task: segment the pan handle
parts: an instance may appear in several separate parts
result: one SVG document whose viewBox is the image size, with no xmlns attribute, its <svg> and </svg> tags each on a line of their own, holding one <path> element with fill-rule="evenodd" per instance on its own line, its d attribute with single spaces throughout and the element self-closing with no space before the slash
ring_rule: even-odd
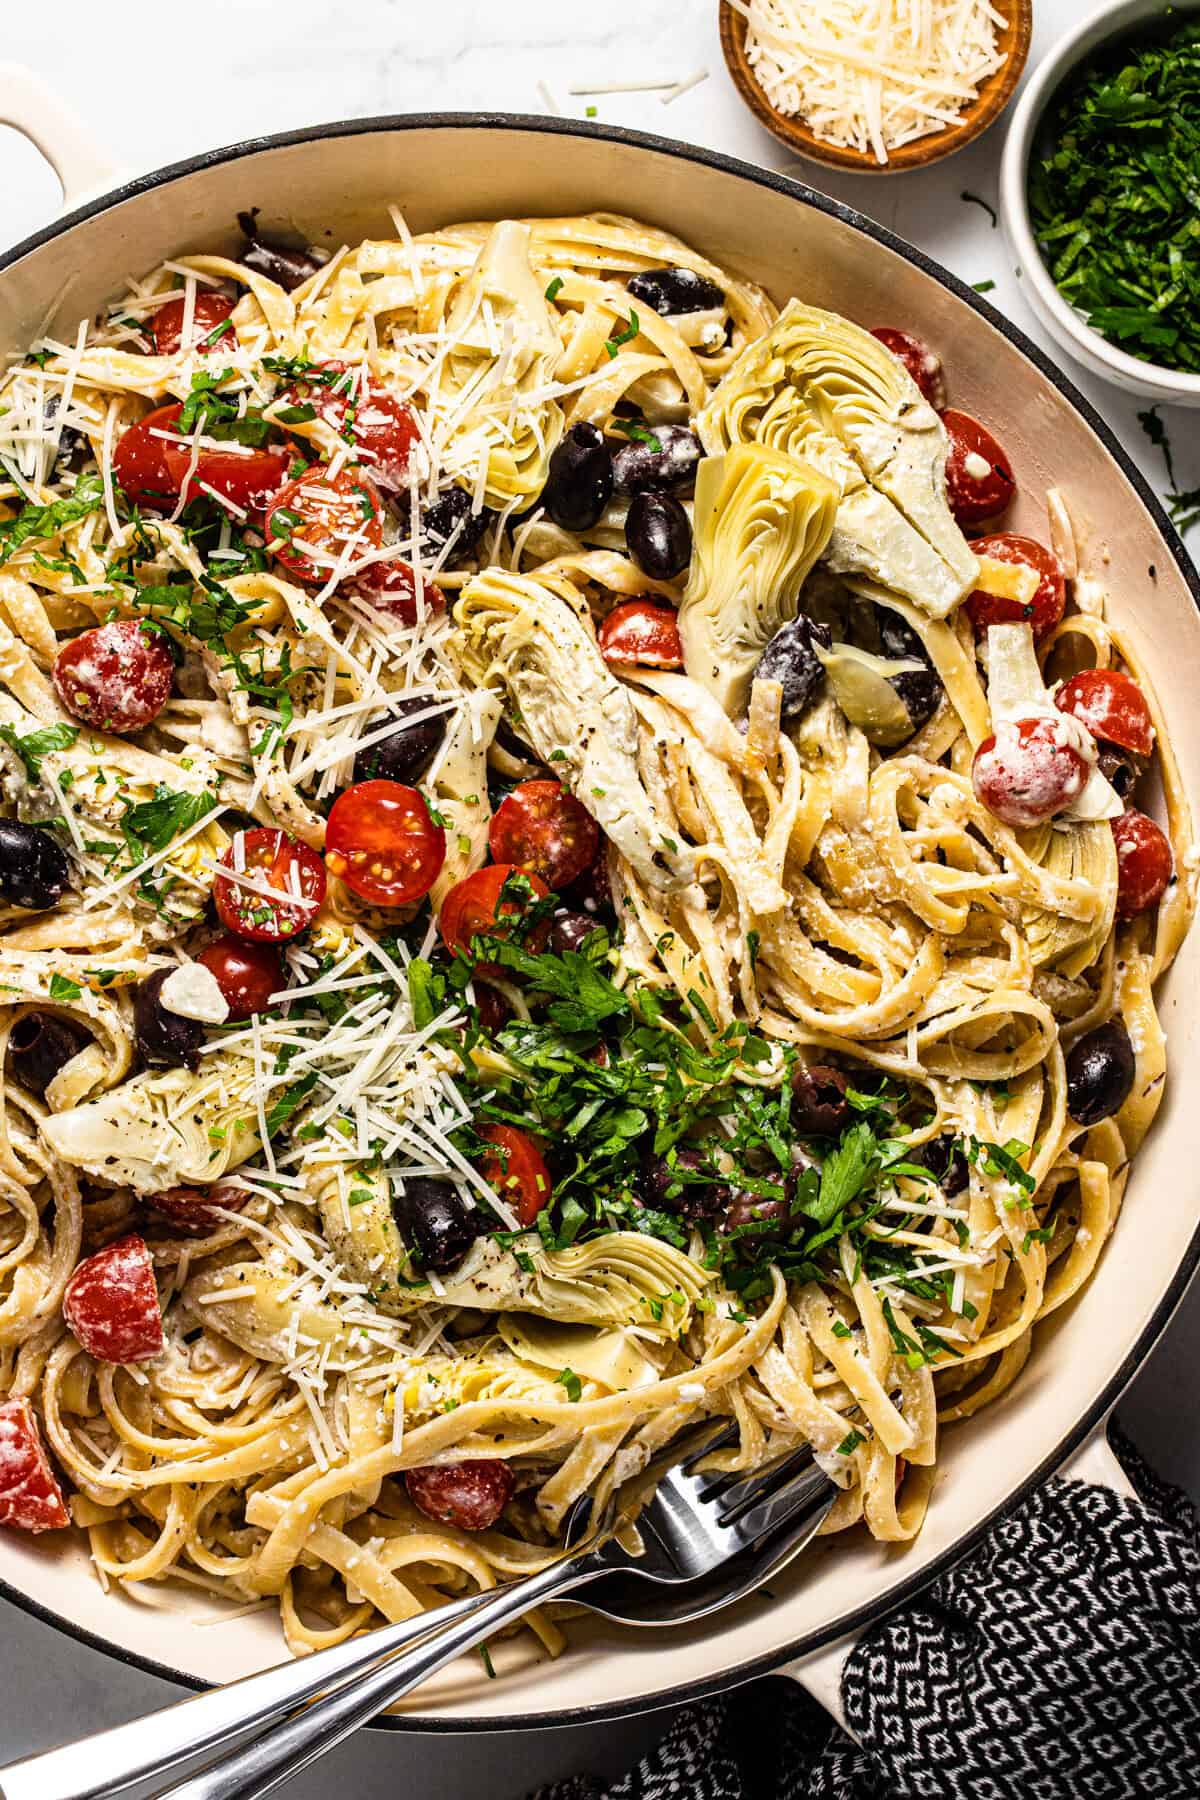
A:
<svg viewBox="0 0 1200 1800">
<path fill-rule="evenodd" d="M 11 125 L 33 143 L 53 169 L 63 190 L 64 209 L 69 210 L 91 194 L 102 192 L 113 184 L 118 171 L 107 152 L 97 141 L 77 113 L 36 73 L 16 63 L 0 63 L 0 123 Z"/>
<path fill-rule="evenodd" d="M 847 1736 L 855 1738 L 847 1723 L 841 1699 L 841 1682 L 844 1666 L 859 1642 L 861 1634 L 851 1633 L 784 1667 L 776 1672 L 795 1681 L 823 1706 Z M 1136 1498 L 1135 1491 L 1108 1442 L 1106 1415 L 1077 1449 L 1055 1472 L 1059 1476 L 1110 1489 L 1125 1497 Z"/>
</svg>

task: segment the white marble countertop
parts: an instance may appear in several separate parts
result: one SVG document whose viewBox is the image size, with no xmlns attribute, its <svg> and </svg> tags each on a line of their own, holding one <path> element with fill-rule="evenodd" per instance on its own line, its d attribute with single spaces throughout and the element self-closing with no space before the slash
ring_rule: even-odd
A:
<svg viewBox="0 0 1200 1800">
<path fill-rule="evenodd" d="M 793 173 L 884 222 L 969 281 L 995 280 L 990 300 L 1038 339 L 1001 240 L 982 208 L 961 199 L 965 189 L 993 203 L 1003 123 L 951 162 L 928 171 L 886 178 L 837 175 L 812 164 L 799 170 L 744 109 L 725 73 L 716 29 L 717 0 L 435 0 L 287 0 L 208 0 L 204 8 L 138 0 L 101 12 L 91 0 L 58 0 L 51 14 L 36 7 L 5 8 L 3 56 L 33 68 L 57 89 L 120 166 L 137 172 L 223 143 L 342 117 L 431 110 L 547 111 L 582 117 L 590 104 L 604 121 L 671 135 Z M 502 1738 L 407 1737 L 367 1733 L 284 1790 L 291 1800 L 316 1800 L 335 1790 L 357 1800 L 391 1800 L 398 1789 L 418 1800 L 480 1795 L 485 1800 L 514 1800 L 536 1784 L 581 1768 L 615 1774 L 659 1734 L 662 1718 Z M 0 1754 L 5 1759 L 141 1713 L 174 1697 L 168 1685 L 111 1661 L 0 1603 Z M 1200 1435 L 1180 1436 L 1178 1406 L 1164 1397 L 1193 1382 L 1200 1357 L 1200 1288 L 1195 1288 L 1121 1408 L 1122 1420 L 1164 1472 L 1200 1495 Z M 0 127 L 0 243 L 9 244 L 47 221 L 58 206 L 57 185 L 30 145 Z M 1137 423 L 1138 403 L 1071 369 L 1158 491 L 1166 486 L 1162 462 Z M 683 81 L 702 69 L 709 77 L 667 106 L 653 93 L 572 98 L 569 88 L 628 80 Z M 1079 0 L 1036 0 L 1031 67 L 1079 14 Z M 1184 487 L 1200 482 L 1198 415 L 1166 414 Z"/>
</svg>

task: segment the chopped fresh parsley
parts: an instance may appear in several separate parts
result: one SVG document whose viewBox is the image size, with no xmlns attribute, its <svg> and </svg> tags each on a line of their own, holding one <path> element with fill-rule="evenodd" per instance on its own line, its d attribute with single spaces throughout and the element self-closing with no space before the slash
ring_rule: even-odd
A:
<svg viewBox="0 0 1200 1800">
<path fill-rule="evenodd" d="M 49 985 L 49 997 L 53 1000 L 68 1002 L 77 1000 L 81 997 L 82 991 L 80 984 L 56 973 L 51 975 Z"/>
<path fill-rule="evenodd" d="M 122 831 L 136 861 L 165 848 L 179 836 L 216 809 L 217 801 L 211 793 L 198 794 L 170 789 L 159 783 L 152 799 L 129 807 L 121 820 Z"/>
<path fill-rule="evenodd" d="M 18 734 L 14 726 L 6 724 L 0 725 L 0 738 L 12 748 L 20 758 L 31 781 L 40 781 L 42 759 L 51 752 L 68 749 L 79 737 L 79 728 L 62 723 L 53 725 L 40 728 L 23 736 Z"/>
<path fill-rule="evenodd" d="M 26 543 L 54 537 L 68 526 L 99 510 L 104 505 L 104 487 L 99 475 L 89 474 L 80 478 L 71 494 L 43 505 L 27 504 L 13 519 L 0 523 L 0 563 L 5 562 Z"/>
<path fill-rule="evenodd" d="M 556 1382 L 564 1387 L 570 1402 L 576 1403 L 581 1399 L 582 1391 L 582 1384 L 579 1376 L 568 1367 L 561 1370 L 555 1378 Z"/>
</svg>

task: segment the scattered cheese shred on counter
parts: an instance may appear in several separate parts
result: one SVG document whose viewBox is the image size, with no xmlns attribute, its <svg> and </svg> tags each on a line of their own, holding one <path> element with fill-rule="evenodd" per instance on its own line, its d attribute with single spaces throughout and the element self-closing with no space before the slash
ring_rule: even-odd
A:
<svg viewBox="0 0 1200 1800">
<path fill-rule="evenodd" d="M 1007 21 L 987 0 L 823 0 L 819 7 L 806 0 L 730 0 L 747 21 L 746 51 L 757 80 L 774 109 L 786 115 L 800 116 L 817 137 L 832 144 L 872 153 L 880 164 L 887 163 L 889 151 L 958 122 L 964 108 L 977 98 L 980 84 L 1007 60 L 998 47 L 997 32 Z"/>
</svg>

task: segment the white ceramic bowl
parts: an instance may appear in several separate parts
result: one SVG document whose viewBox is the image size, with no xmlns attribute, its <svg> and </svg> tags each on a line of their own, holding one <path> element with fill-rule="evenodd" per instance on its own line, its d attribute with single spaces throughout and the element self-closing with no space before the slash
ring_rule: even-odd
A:
<svg viewBox="0 0 1200 1800">
<path fill-rule="evenodd" d="M 1072 30 L 1037 68 L 1014 109 L 1002 159 L 1000 182 L 1000 213 L 1005 236 L 1024 283 L 1026 296 L 1035 315 L 1054 340 L 1088 371 L 1134 394 L 1165 403 L 1200 406 L 1200 374 L 1190 374 L 1143 361 L 1122 351 L 1090 327 L 1056 287 L 1034 239 L 1027 200 L 1027 174 L 1031 151 L 1042 116 L 1069 72 L 1101 44 L 1153 19 L 1164 17 L 1164 0 L 1108 0 Z M 1196 9 L 1196 0 L 1175 0 L 1174 17 Z"/>
</svg>

